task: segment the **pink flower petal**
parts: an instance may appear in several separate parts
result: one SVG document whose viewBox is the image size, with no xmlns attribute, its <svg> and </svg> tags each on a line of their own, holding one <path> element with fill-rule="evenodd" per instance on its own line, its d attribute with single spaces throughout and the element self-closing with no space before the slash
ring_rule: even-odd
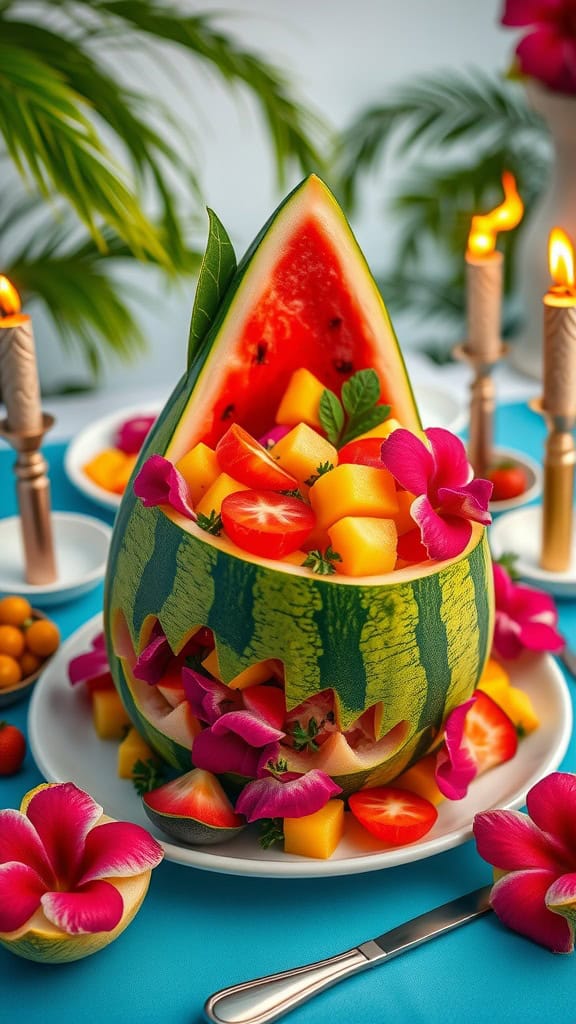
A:
<svg viewBox="0 0 576 1024">
<path fill-rule="evenodd" d="M 557 848 L 532 820 L 526 814 L 512 810 L 489 810 L 475 815 L 473 823 L 473 831 L 479 855 L 494 867 L 509 871 L 518 871 L 526 869 L 536 869 L 554 873 L 565 870 Z"/>
<path fill-rule="evenodd" d="M 545 901 L 548 909 L 566 919 L 569 927 L 573 945 L 574 939 L 574 929 L 576 925 L 576 873 L 570 873 L 560 877 L 551 885 L 547 892 Z"/>
<path fill-rule="evenodd" d="M 46 886 L 42 879 L 33 868 L 25 864 L 13 862 L 9 862 L 0 865 L 0 932 L 11 932 L 24 925 L 40 905 L 41 897 L 46 890 Z"/>
<path fill-rule="evenodd" d="M 182 683 L 193 713 L 202 722 L 211 725 L 223 714 L 241 707 L 242 700 L 240 691 L 232 690 L 224 684 L 216 680 L 209 679 L 201 673 L 185 666 L 182 671 Z"/>
<path fill-rule="evenodd" d="M 493 887 L 490 900 L 492 908 L 503 923 L 517 932 L 555 952 L 571 952 L 573 948 L 573 934 L 569 924 L 559 915 L 548 910 L 545 903 L 547 891 L 554 880 L 553 873 L 543 870 L 526 870 L 511 873 L 498 880 Z"/>
<path fill-rule="evenodd" d="M 133 668 L 133 676 L 151 685 L 157 684 L 164 675 L 173 656 L 172 650 L 166 637 L 160 627 L 140 653 L 137 658 Z"/>
<path fill-rule="evenodd" d="M 547 624 L 531 620 L 533 621 L 521 623 L 520 634 L 520 639 L 524 648 L 535 651 L 542 651 L 554 653 L 558 653 L 565 647 L 565 641 L 562 635 L 553 627 Z"/>
<path fill-rule="evenodd" d="M 81 876 L 78 881 L 79 886 L 96 879 L 114 877 L 128 877 L 156 867 L 163 859 L 163 850 L 159 843 L 143 828 L 137 825 L 120 821 L 111 821 L 94 827 L 86 837 Z"/>
<path fill-rule="evenodd" d="M 497 608 L 507 610 L 509 607 L 513 597 L 514 585 L 507 571 L 498 562 L 493 562 L 493 572 L 496 604 Z"/>
<path fill-rule="evenodd" d="M 142 502 L 145 507 L 168 506 L 187 517 L 195 520 L 196 516 L 190 501 L 188 486 L 183 476 L 170 461 L 159 455 L 152 455 L 147 459 L 134 481 L 133 489 L 135 494 Z"/>
<path fill-rule="evenodd" d="M 211 727 L 202 731 L 193 739 L 192 760 L 194 766 L 219 774 L 228 772 L 248 778 L 254 778 L 258 775 L 263 757 L 275 761 L 278 756 L 279 745 L 274 743 L 262 748 L 256 748 L 249 745 L 240 737 L 227 730 L 223 735 L 214 735 Z"/>
<path fill-rule="evenodd" d="M 439 789 L 448 799 L 457 800 L 464 798 L 467 793 L 468 786 L 478 773 L 478 768 L 476 762 L 467 746 L 463 741 L 464 726 L 467 712 L 474 702 L 474 697 L 457 707 L 448 715 L 445 725 L 445 731 L 444 746 L 438 752 L 435 771 L 435 778 Z"/>
<path fill-rule="evenodd" d="M 228 731 L 236 734 L 252 747 L 263 747 L 284 738 L 285 733 L 271 725 L 262 718 L 247 710 L 238 710 L 223 714 L 213 725 L 211 731 L 213 736 L 222 736 Z"/>
<path fill-rule="evenodd" d="M 428 489 L 428 483 L 434 471 L 434 462 L 432 454 L 421 440 L 409 431 L 399 427 L 389 435 L 382 445 L 381 454 L 383 464 L 393 475 L 403 488 L 417 495 L 426 494 Z"/>
<path fill-rule="evenodd" d="M 488 505 L 493 487 L 490 482 L 480 479 L 476 479 L 469 484 L 460 488 L 441 487 L 438 491 L 438 502 L 439 510 L 443 516 L 452 515 L 457 516 L 489 526 L 493 519 L 488 510 Z"/>
<path fill-rule="evenodd" d="M 428 498 L 423 495 L 415 499 L 411 507 L 410 514 L 420 528 L 422 540 L 430 558 L 436 560 L 450 559 L 462 553 L 469 542 L 472 531 L 471 524 L 466 520 L 451 516 L 447 517 L 442 516 L 434 510 Z"/>
<path fill-rule="evenodd" d="M 69 661 L 67 668 L 69 680 L 72 685 L 94 678 L 109 670 L 109 663 L 105 646 L 104 634 L 100 633 L 92 641 L 92 649 L 77 656 Z"/>
<path fill-rule="evenodd" d="M 571 49 L 565 45 L 569 42 L 568 35 L 564 40 L 555 26 L 542 25 L 526 36 L 518 45 L 516 52 L 522 72 L 541 81 L 553 90 L 569 94 L 576 92 L 576 69 L 566 57 Z"/>
<path fill-rule="evenodd" d="M 542 831 L 547 833 L 563 846 L 568 856 L 566 868 L 576 869 L 576 775 L 564 772 L 553 772 L 536 783 L 527 794 L 526 805 L 531 818 Z"/>
<path fill-rule="evenodd" d="M 431 483 L 435 493 L 440 487 L 458 488 L 468 484 L 473 475 L 473 471 L 468 460 L 466 449 L 460 438 L 444 428 L 435 427 L 424 430 L 431 447 L 435 468 Z M 435 497 L 429 492 L 433 502 Z"/>
<path fill-rule="evenodd" d="M 289 432 L 292 428 L 288 426 L 276 425 L 268 430 L 258 439 L 260 444 L 267 449 L 270 448 Z"/>
<path fill-rule="evenodd" d="M 518 27 L 534 25 L 544 20 L 546 7 L 549 7 L 552 14 L 558 6 L 558 0 L 505 0 L 504 9 L 501 20 L 501 23 L 506 26 Z"/>
<path fill-rule="evenodd" d="M 41 902 L 45 915 L 49 921 L 69 934 L 81 934 L 103 932 L 113 930 L 121 919 L 124 908 L 123 900 L 119 891 L 110 883 L 103 881 L 93 881 L 74 892 L 51 892 L 43 895 Z"/>
<path fill-rule="evenodd" d="M 511 660 L 519 656 L 522 652 L 524 648 L 520 639 L 521 633 L 521 626 L 505 612 L 496 610 L 493 643 L 496 653 L 506 660 Z"/>
<path fill-rule="evenodd" d="M 82 859 L 86 835 L 102 815 L 103 809 L 86 793 L 71 783 L 63 783 L 50 786 L 36 793 L 32 798 L 27 809 L 27 816 L 35 827 L 43 844 L 55 875 L 61 885 L 69 887 L 75 884 Z"/>
<path fill-rule="evenodd" d="M 301 817 L 315 812 L 325 805 L 329 799 L 343 791 L 324 772 L 314 769 L 297 778 L 283 783 L 281 778 L 271 776 L 251 782 L 243 789 L 236 803 L 235 811 L 244 815 L 249 822 L 268 817 Z"/>
<path fill-rule="evenodd" d="M 136 454 L 140 451 L 149 432 L 156 419 L 154 415 L 143 415 L 133 417 L 123 422 L 119 428 L 116 435 L 115 442 L 116 447 L 128 454 Z"/>
<path fill-rule="evenodd" d="M 25 815 L 18 811 L 10 809 L 0 810 L 0 864 L 15 861 L 22 863 L 34 869 L 44 880 L 48 888 L 54 884 L 54 875 L 44 847 L 33 824 Z"/>
</svg>

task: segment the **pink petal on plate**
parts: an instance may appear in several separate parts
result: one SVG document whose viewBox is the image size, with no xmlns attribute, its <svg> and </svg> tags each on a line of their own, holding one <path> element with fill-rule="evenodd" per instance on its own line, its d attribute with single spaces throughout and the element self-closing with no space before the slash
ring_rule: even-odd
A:
<svg viewBox="0 0 576 1024">
<path fill-rule="evenodd" d="M 40 905 L 41 898 L 47 889 L 41 877 L 32 868 L 25 864 L 14 862 L 10 862 L 0 865 L 0 932 L 11 932 L 23 926 Z"/>
<path fill-rule="evenodd" d="M 78 881 L 79 886 L 96 879 L 111 877 L 128 877 L 156 867 L 163 858 L 163 850 L 159 843 L 143 828 L 135 824 L 121 821 L 110 821 L 94 827 L 86 838 L 81 874 Z"/>
<path fill-rule="evenodd" d="M 430 444 L 435 467 L 430 485 L 435 491 L 442 487 L 459 488 L 469 483 L 473 475 L 473 471 L 468 459 L 466 449 L 461 439 L 445 428 L 437 427 L 425 429 L 425 434 Z"/>
<path fill-rule="evenodd" d="M 431 453 L 421 439 L 404 428 L 398 428 L 382 443 L 381 456 L 383 464 L 392 474 L 403 488 L 417 495 L 427 494 L 429 481 L 434 471 L 434 461 Z"/>
<path fill-rule="evenodd" d="M 234 691 L 217 680 L 209 679 L 201 673 L 184 666 L 181 677 L 187 699 L 195 716 L 210 726 L 223 714 L 241 707 L 241 698 L 240 691 Z"/>
<path fill-rule="evenodd" d="M 493 645 L 496 652 L 503 658 L 507 660 L 511 660 L 519 656 L 524 649 L 521 639 L 521 628 L 519 624 L 512 619 L 508 613 L 497 609 L 495 615 L 495 621 L 493 641 Z"/>
<path fill-rule="evenodd" d="M 251 746 L 260 748 L 284 738 L 285 733 L 271 725 L 262 718 L 247 710 L 237 710 L 223 714 L 212 726 L 212 736 L 221 736 L 228 732 L 235 733 Z"/>
<path fill-rule="evenodd" d="M 249 822 L 268 817 L 300 817 L 311 814 L 323 807 L 330 798 L 342 792 L 341 788 L 328 776 L 320 770 L 314 769 L 297 778 L 283 783 L 280 778 L 271 776 L 248 783 L 242 791 L 236 803 L 235 811 L 244 815 Z"/>
<path fill-rule="evenodd" d="M 478 773 L 478 766 L 469 749 L 463 742 L 463 736 L 466 714 L 475 701 L 473 697 L 455 708 L 447 717 L 445 727 L 444 747 L 438 751 L 435 772 L 435 778 L 439 789 L 448 799 L 457 800 L 464 798 L 467 794 L 468 786 Z"/>
<path fill-rule="evenodd" d="M 37 792 L 30 801 L 26 813 L 38 832 L 55 875 L 61 885 L 67 886 L 75 885 L 84 850 L 85 837 L 102 815 L 103 809 L 89 795 L 71 783 L 62 783 L 50 786 Z"/>
<path fill-rule="evenodd" d="M 116 447 L 128 454 L 137 454 L 141 449 L 148 434 L 156 419 L 155 415 L 139 415 L 131 418 L 123 422 L 118 429 L 115 440 Z"/>
<path fill-rule="evenodd" d="M 547 892 L 554 879 L 553 873 L 543 870 L 525 870 L 507 874 L 496 882 L 492 889 L 490 904 L 502 923 L 533 941 L 550 949 L 554 952 L 571 952 L 573 948 L 573 938 L 572 931 L 567 921 L 547 908 L 545 902 Z"/>
<path fill-rule="evenodd" d="M 509 598 L 508 602 L 515 617 L 528 620 L 535 619 L 555 627 L 558 622 L 558 610 L 553 597 L 542 590 L 522 584 L 512 582 L 509 591 Z"/>
<path fill-rule="evenodd" d="M 124 909 L 123 899 L 119 891 L 110 883 L 103 881 L 93 881 L 72 892 L 51 892 L 43 895 L 41 902 L 44 913 L 48 920 L 69 934 L 83 934 L 110 931 L 114 929 L 121 919 Z"/>
<path fill-rule="evenodd" d="M 532 620 L 533 621 L 526 621 L 520 624 L 520 637 L 522 645 L 529 650 L 549 652 L 557 654 L 565 647 L 565 641 L 561 634 L 552 626 Z"/>
<path fill-rule="evenodd" d="M 47 886 L 54 884 L 54 877 L 51 865 L 43 845 L 34 826 L 28 818 L 19 811 L 11 809 L 0 810 L 0 864 L 15 861 L 25 864 L 35 870 L 44 880 Z"/>
<path fill-rule="evenodd" d="M 562 844 L 568 858 L 566 866 L 576 869 L 576 775 L 565 772 L 554 772 L 547 775 L 532 787 L 526 797 L 527 810 L 533 820 L 542 831 L 547 833 L 558 843 Z"/>
<path fill-rule="evenodd" d="M 412 504 L 410 512 L 411 516 L 420 528 L 422 540 L 430 558 L 439 561 L 456 557 L 464 551 L 470 540 L 472 529 L 470 522 L 453 516 L 443 517 L 435 511 L 426 496 L 416 497 Z"/>
<path fill-rule="evenodd" d="M 274 744 L 260 749 L 250 746 L 238 736 L 230 732 L 220 735 L 214 735 L 211 726 L 199 733 L 193 740 L 192 757 L 192 762 L 194 766 L 219 774 L 229 772 L 248 778 L 257 777 L 263 753 L 267 759 L 275 760 L 278 755 L 278 745 Z"/>
<path fill-rule="evenodd" d="M 190 501 L 188 486 L 182 475 L 170 461 L 159 455 L 152 455 L 147 459 L 134 481 L 133 489 L 135 494 L 142 502 L 145 507 L 169 506 L 186 517 L 196 520 L 196 516 Z"/>
<path fill-rule="evenodd" d="M 499 810 L 482 811 L 474 816 L 473 831 L 479 855 L 494 867 L 509 871 L 520 871 L 526 869 L 534 869 L 545 870 L 557 874 L 559 870 L 563 870 L 556 846 L 527 815 L 515 810 Z"/>
<path fill-rule="evenodd" d="M 109 669 L 109 663 L 106 650 L 98 648 L 81 654 L 70 660 L 67 667 L 69 681 L 73 685 L 89 680 L 101 675 Z"/>
</svg>

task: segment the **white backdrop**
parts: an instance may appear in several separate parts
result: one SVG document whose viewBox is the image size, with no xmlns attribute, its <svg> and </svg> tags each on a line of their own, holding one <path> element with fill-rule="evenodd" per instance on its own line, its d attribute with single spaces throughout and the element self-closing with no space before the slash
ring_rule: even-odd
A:
<svg viewBox="0 0 576 1024">
<path fill-rule="evenodd" d="M 501 0 L 353 0 L 229 0 L 201 3 L 179 0 L 183 9 L 224 11 L 220 24 L 253 49 L 284 68 L 297 87 L 301 97 L 337 129 L 344 127 L 358 110 L 382 98 L 391 87 L 418 73 L 443 68 L 481 67 L 490 71 L 505 71 L 512 53 L 516 36 L 499 25 Z M 179 83 L 176 91 L 159 68 L 156 80 L 139 81 L 141 72 L 136 64 L 125 72 L 134 85 L 151 89 L 168 98 L 182 121 L 192 126 L 206 204 L 214 208 L 226 226 L 240 256 L 282 196 L 276 182 L 271 153 L 254 104 L 241 92 L 230 93 L 215 79 L 182 59 L 177 67 Z M 108 363 L 102 385 L 103 390 L 164 391 L 179 378 L 183 365 L 194 286 L 170 289 L 153 271 L 137 270 L 130 281 L 146 289 L 151 303 L 137 312 L 149 342 L 149 351 L 133 366 Z M 352 225 L 373 269 L 383 267 L 386 238 L 395 226 L 381 213 L 395 180 L 403 174 L 403 166 L 383 166 L 364 185 L 361 205 Z M 32 307 L 42 386 L 51 390 L 64 383 L 86 379 L 79 362 L 64 357 L 47 320 Z M 395 324 L 404 349 L 410 346 L 411 330 L 409 317 L 398 317 Z"/>
</svg>

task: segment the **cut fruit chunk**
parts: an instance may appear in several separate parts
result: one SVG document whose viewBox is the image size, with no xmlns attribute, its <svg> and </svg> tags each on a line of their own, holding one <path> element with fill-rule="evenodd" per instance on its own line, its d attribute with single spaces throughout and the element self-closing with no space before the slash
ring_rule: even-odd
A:
<svg viewBox="0 0 576 1024">
<path fill-rule="evenodd" d="M 271 492 L 249 490 L 229 495 L 222 501 L 221 512 L 224 528 L 229 538 L 242 549 L 265 558 L 281 558 L 300 547 L 311 532 L 315 524 L 315 517 L 309 506 L 299 499 Z"/>
<path fill-rule="evenodd" d="M 301 367 L 292 374 L 278 408 L 275 419 L 276 423 L 290 426 L 303 423 L 316 429 L 321 429 L 319 414 L 319 405 L 325 386 L 318 378 L 305 367 Z"/>
<path fill-rule="evenodd" d="M 216 843 L 232 838 L 245 827 L 244 819 L 236 814 L 219 780 L 210 772 L 197 768 L 143 795 L 142 800 L 145 812 L 155 825 L 169 835 L 185 843 L 203 845 Z"/>
<path fill-rule="evenodd" d="M 122 739 L 127 729 L 132 725 L 131 719 L 126 711 L 117 691 L 109 689 L 103 689 L 92 692 L 92 709 L 93 723 L 98 736 L 102 739 Z"/>
<path fill-rule="evenodd" d="M 310 491 L 310 501 L 317 518 L 318 525 L 327 528 L 340 519 L 347 516 L 367 516 L 385 518 L 392 518 L 398 509 L 394 479 L 386 469 L 378 469 L 362 465 L 344 464 L 319 477 Z"/>
<path fill-rule="evenodd" d="M 193 506 L 197 506 L 209 488 L 220 474 L 220 468 L 215 451 L 201 441 L 176 463 L 176 468 L 184 478 L 188 486 L 190 496 Z"/>
<path fill-rule="evenodd" d="M 238 424 L 233 424 L 216 445 L 216 454 L 220 468 L 234 478 L 250 488 L 258 490 L 283 491 L 295 490 L 297 483 L 296 479 L 282 468 L 261 444 Z"/>
<path fill-rule="evenodd" d="M 388 845 L 397 846 L 416 842 L 430 831 L 437 819 L 439 813 L 431 802 L 418 795 L 394 786 L 382 786 L 358 791 L 349 797 L 349 807 L 353 814 L 368 831 Z"/>
<path fill-rule="evenodd" d="M 158 758 L 156 754 L 145 740 L 134 727 L 131 727 L 125 737 L 119 745 L 118 752 L 117 772 L 119 777 L 125 779 L 133 779 L 134 771 L 135 766 L 138 761 L 145 763 L 151 760 L 158 763 Z"/>
<path fill-rule="evenodd" d="M 400 775 L 394 781 L 394 786 L 401 789 L 405 789 L 424 798 L 436 806 L 445 799 L 436 782 L 435 776 L 436 762 L 436 754 L 432 753 L 421 759 Z"/>
<path fill-rule="evenodd" d="M 337 466 L 338 462 L 338 453 L 335 447 L 327 440 L 305 423 L 300 423 L 275 444 L 271 452 L 273 458 L 286 470 L 294 476 L 300 485 L 317 475 L 320 466 L 325 465 Z"/>
<path fill-rule="evenodd" d="M 283 823 L 284 833 L 284 849 L 286 853 L 320 859 L 328 859 L 334 852 L 343 836 L 344 828 L 344 802 L 339 799 L 333 799 L 320 809 L 312 814 L 296 818 L 285 818 Z"/>
<path fill-rule="evenodd" d="M 208 488 L 199 502 L 196 507 L 197 514 L 208 516 L 213 512 L 220 514 L 223 500 L 230 495 L 243 491 L 248 490 L 248 487 L 224 472 L 221 472 L 214 481 Z"/>
<path fill-rule="evenodd" d="M 396 525 L 392 519 L 347 516 L 337 521 L 328 530 L 332 547 L 340 556 L 340 561 L 334 562 L 337 572 L 349 576 L 379 575 L 390 572 L 394 569 L 396 561 L 397 534 Z"/>
<path fill-rule="evenodd" d="M 474 702 L 466 714 L 464 729 L 464 739 L 477 764 L 479 774 L 512 758 L 516 754 L 518 739 L 513 722 L 494 700 L 481 690 L 477 690 Z"/>
</svg>

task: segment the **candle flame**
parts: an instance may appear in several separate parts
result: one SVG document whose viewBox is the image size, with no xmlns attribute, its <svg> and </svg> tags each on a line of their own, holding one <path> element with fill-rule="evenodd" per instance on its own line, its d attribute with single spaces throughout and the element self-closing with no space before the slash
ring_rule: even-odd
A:
<svg viewBox="0 0 576 1024">
<path fill-rule="evenodd" d="M 517 190 L 515 178 L 510 172 L 505 171 L 502 176 L 502 184 L 505 198 L 501 204 L 487 214 L 473 216 L 468 241 L 468 252 L 475 256 L 488 255 L 495 250 L 497 234 L 501 231 L 511 230 L 520 223 L 524 210 L 524 205 Z"/>
<path fill-rule="evenodd" d="M 5 317 L 14 315 L 19 313 L 21 308 L 20 298 L 17 291 L 6 276 L 0 275 L 0 317 Z"/>
<path fill-rule="evenodd" d="M 556 286 L 572 289 L 575 284 L 574 261 L 574 250 L 569 238 L 562 229 L 556 227 L 550 232 L 548 253 L 550 273 Z"/>
</svg>

